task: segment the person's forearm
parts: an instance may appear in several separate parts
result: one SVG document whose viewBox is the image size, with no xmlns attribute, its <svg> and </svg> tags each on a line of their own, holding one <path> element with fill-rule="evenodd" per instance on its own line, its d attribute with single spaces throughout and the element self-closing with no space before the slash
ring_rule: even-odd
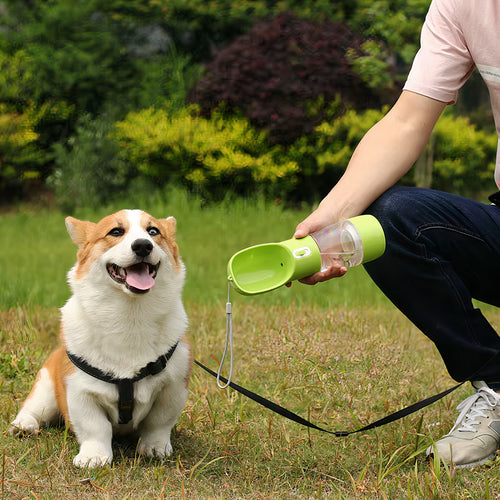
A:
<svg viewBox="0 0 500 500">
<path fill-rule="evenodd" d="M 328 205 L 333 216 L 338 220 L 361 214 L 370 204 L 408 172 L 422 151 L 428 139 L 428 135 L 415 141 L 415 133 L 411 128 L 405 129 L 404 124 L 400 127 L 395 127 L 393 123 L 384 119 L 373 127 L 364 137 L 356 149 L 342 178 L 320 204 Z"/>
<path fill-rule="evenodd" d="M 298 226 L 296 235 L 301 236 L 333 222 L 361 214 L 380 195 L 399 180 L 412 166 L 424 148 L 435 124 L 446 104 L 411 93 L 404 93 L 390 112 L 366 134 L 356 149 L 342 178 L 320 204 L 317 210 Z"/>
</svg>

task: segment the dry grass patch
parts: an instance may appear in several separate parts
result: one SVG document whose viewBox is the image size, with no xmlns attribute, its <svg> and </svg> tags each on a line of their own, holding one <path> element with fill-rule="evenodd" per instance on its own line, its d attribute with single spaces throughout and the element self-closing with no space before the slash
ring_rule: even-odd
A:
<svg viewBox="0 0 500 500">
<path fill-rule="evenodd" d="M 382 428 L 340 439 L 289 422 L 232 391 L 218 389 L 213 378 L 194 366 L 187 406 L 180 419 L 173 436 L 174 454 L 167 460 L 140 459 L 135 452 L 136 443 L 132 440 L 115 442 L 115 460 L 111 467 L 89 471 L 73 468 L 71 459 L 77 452 L 76 438 L 62 427 L 45 429 L 35 438 L 15 439 L 4 433 L 1 438 L 2 461 L 1 498 L 117 498 L 188 498 L 192 499 L 323 498 L 495 498 L 500 492 L 499 462 L 475 469 L 454 471 L 426 461 L 421 453 L 431 441 L 449 430 L 457 415 L 454 406 L 470 393 L 465 386 L 427 409 Z M 234 381 L 331 430 L 351 430 L 453 385 L 433 345 L 398 313 L 388 309 L 326 310 L 312 307 L 247 305 L 243 299 L 233 303 L 235 352 Z M 4 432 L 30 388 L 39 367 L 57 340 L 58 310 L 35 307 L 29 310 L 14 308 L 0 312 L 0 384 L 1 424 Z M 215 369 L 223 350 L 225 330 L 224 306 L 189 304 L 190 336 L 196 358 Z M 498 324 L 500 317 L 492 313 L 492 320 Z"/>
</svg>

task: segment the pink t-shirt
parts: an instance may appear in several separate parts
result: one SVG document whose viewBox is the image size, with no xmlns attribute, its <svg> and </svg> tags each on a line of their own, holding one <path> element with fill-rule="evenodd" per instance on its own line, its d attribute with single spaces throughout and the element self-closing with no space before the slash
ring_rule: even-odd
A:
<svg viewBox="0 0 500 500">
<path fill-rule="evenodd" d="M 457 97 L 458 90 L 466 81 L 476 66 L 488 87 L 497 131 L 500 138 L 500 42 L 498 33 L 500 29 L 500 0 L 432 0 L 421 34 L 421 47 L 415 58 L 404 89 L 424 95 L 443 102 L 454 103 Z M 496 184 L 500 187 L 500 148 L 498 148 L 495 175 Z"/>
</svg>

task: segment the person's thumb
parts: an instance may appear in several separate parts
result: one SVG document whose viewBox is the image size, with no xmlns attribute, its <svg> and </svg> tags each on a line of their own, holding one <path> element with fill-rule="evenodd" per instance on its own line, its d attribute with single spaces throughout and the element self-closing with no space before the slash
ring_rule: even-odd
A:
<svg viewBox="0 0 500 500">
<path fill-rule="evenodd" d="M 296 228 L 293 237 L 298 239 L 303 238 L 312 232 L 310 231 L 309 226 L 304 220 L 303 222 L 299 223 Z"/>
</svg>

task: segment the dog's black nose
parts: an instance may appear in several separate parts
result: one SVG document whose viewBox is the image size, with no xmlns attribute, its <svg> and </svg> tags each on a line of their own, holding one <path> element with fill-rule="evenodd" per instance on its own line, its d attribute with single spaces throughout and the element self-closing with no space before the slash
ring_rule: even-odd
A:
<svg viewBox="0 0 500 500">
<path fill-rule="evenodd" d="M 132 250 L 137 256 L 141 257 L 145 257 L 150 254 L 153 248 L 153 245 L 149 240 L 145 239 L 138 239 L 133 242 L 131 246 Z"/>
</svg>

